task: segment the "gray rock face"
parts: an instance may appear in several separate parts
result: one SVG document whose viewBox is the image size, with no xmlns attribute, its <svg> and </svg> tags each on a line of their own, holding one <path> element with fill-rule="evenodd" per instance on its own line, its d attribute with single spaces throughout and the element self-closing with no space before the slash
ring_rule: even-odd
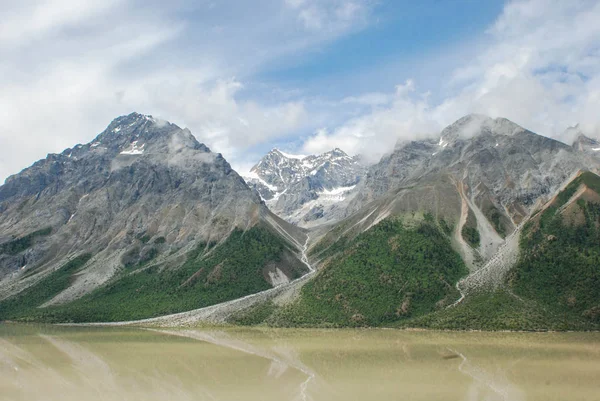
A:
<svg viewBox="0 0 600 401">
<path fill-rule="evenodd" d="M 580 170 L 599 171 L 600 160 L 576 148 L 555 140 L 538 135 L 502 118 L 494 119 L 478 115 L 470 115 L 462 118 L 442 131 L 438 139 L 400 143 L 393 152 L 371 167 L 356 189 L 357 193 L 344 210 L 344 218 L 331 228 L 330 234 L 326 234 L 327 241 L 334 241 L 339 232 L 355 235 L 368 229 L 390 215 L 399 216 L 409 222 L 428 213 L 450 225 L 453 243 L 470 269 L 476 269 L 493 256 L 505 241 L 529 215 Z M 466 243 L 471 234 L 475 230 L 477 234 L 476 243 Z"/>
<path fill-rule="evenodd" d="M 136 263 L 145 259 L 153 246 L 161 249 L 161 255 L 177 255 L 200 242 L 219 242 L 236 227 L 244 229 L 254 225 L 270 213 L 259 197 L 230 166 L 225 159 L 198 142 L 188 130 L 150 116 L 133 113 L 116 119 L 90 143 L 76 146 L 59 154 L 51 154 L 19 173 L 8 178 L 0 190 L 0 243 L 46 228 L 51 228 L 51 234 L 35 237 L 27 251 L 1 254 L 0 261 L 0 295 L 6 296 L 13 292 L 6 289 L 8 285 L 27 286 L 28 270 L 45 271 L 61 266 L 71 257 L 86 252 L 95 255 L 73 285 L 60 296 L 66 300 L 78 297 L 105 282 L 125 263 Z"/>
<path fill-rule="evenodd" d="M 570 128 L 576 130 L 576 136 L 574 141 L 572 147 L 578 151 L 589 155 L 597 158 L 600 157 L 600 142 L 592 138 L 586 136 L 576 127 Z"/>
<path fill-rule="evenodd" d="M 468 196 L 478 203 L 490 198 L 498 210 L 516 225 L 540 197 L 554 192 L 558 186 L 580 169 L 598 169 L 598 163 L 582 156 L 579 150 L 558 141 L 535 134 L 503 118 L 494 119 L 478 115 L 470 115 L 462 118 L 442 131 L 438 140 L 416 141 L 400 144 L 391 154 L 369 169 L 359 192 L 350 205 L 347 214 L 352 213 L 371 201 L 378 198 L 392 189 L 408 185 L 418 185 L 419 180 L 440 173 L 447 173 L 466 186 Z"/>
<path fill-rule="evenodd" d="M 365 168 L 357 157 L 351 157 L 338 148 L 320 155 L 300 156 L 287 154 L 277 149 L 273 149 L 256 164 L 245 178 L 246 182 L 256 190 L 272 211 L 289 221 L 300 226 L 309 226 L 319 224 L 335 218 L 343 211 L 345 203 L 355 195 L 354 190 L 364 173 Z"/>
</svg>

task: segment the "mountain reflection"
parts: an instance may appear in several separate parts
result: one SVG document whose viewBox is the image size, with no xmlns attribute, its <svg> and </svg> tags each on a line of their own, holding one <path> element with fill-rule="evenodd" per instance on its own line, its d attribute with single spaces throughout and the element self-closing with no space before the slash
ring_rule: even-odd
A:
<svg viewBox="0 0 600 401">
<path fill-rule="evenodd" d="M 594 380 L 600 373 L 600 353 L 597 333 L 553 336 L 512 334 L 408 332 L 383 330 L 171 329 L 92 329 L 43 327 L 0 326 L 0 400 L 195 400 L 293 401 L 382 400 L 533 401 L 537 400 L 588 399 L 595 393 Z"/>
<path fill-rule="evenodd" d="M 506 371 L 499 369 L 495 371 L 485 369 L 473 363 L 462 353 L 455 350 L 451 350 L 455 353 L 463 360 L 458 368 L 460 372 L 473 379 L 473 382 L 469 388 L 466 399 L 468 401 L 477 401 L 481 400 L 492 401 L 524 401 L 525 399 L 522 391 L 509 381 L 506 375 Z"/>
</svg>

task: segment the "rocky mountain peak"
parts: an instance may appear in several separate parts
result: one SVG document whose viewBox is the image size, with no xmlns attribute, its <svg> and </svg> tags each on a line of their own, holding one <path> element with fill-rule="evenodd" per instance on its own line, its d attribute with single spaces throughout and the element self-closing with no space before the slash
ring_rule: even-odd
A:
<svg viewBox="0 0 600 401">
<path fill-rule="evenodd" d="M 334 149 L 328 152 L 324 153 L 324 155 L 330 155 L 336 157 L 348 157 L 348 154 L 341 149 L 339 148 L 334 148 Z"/>
<path fill-rule="evenodd" d="M 600 156 L 600 141 L 594 139 L 587 136 L 577 127 L 571 127 L 566 131 L 572 130 L 576 132 L 570 132 L 575 134 L 574 140 L 572 145 L 575 149 L 579 151 L 597 156 Z"/>
<path fill-rule="evenodd" d="M 498 118 L 494 119 L 485 115 L 477 114 L 470 114 L 459 119 L 455 122 L 442 130 L 438 144 L 439 146 L 444 148 L 460 139 L 466 139 L 482 135 L 488 135 L 492 134 L 496 135 L 511 136 L 526 131 L 521 126 L 505 118 Z"/>
<path fill-rule="evenodd" d="M 200 242 L 219 241 L 237 227 L 247 228 L 259 223 L 268 212 L 258 195 L 250 189 L 224 158 L 196 140 L 190 131 L 146 115 L 134 113 L 114 119 L 105 130 L 89 143 L 77 145 L 58 154 L 51 154 L 21 172 L 10 177 L 0 189 L 0 233 L 8 238 L 19 238 L 40 230 L 51 232 L 25 254 L 0 256 L 0 277 L 35 266 L 44 268 L 62 263 L 72 255 L 84 251 L 99 255 L 90 268 L 91 277 L 83 278 L 70 296 L 77 296 L 108 280 L 123 264 L 122 254 L 133 255 L 133 260 L 141 259 L 148 248 L 139 242 L 139 238 L 159 238 L 167 249 L 175 251 Z"/>
<path fill-rule="evenodd" d="M 256 190 L 271 209 L 289 221 L 300 225 L 325 216 L 322 209 L 345 200 L 360 180 L 365 170 L 359 161 L 358 157 L 351 157 L 338 147 L 330 151 L 317 155 L 295 155 L 284 152 L 278 149 L 273 149 L 258 162 L 244 178 L 248 184 Z"/>
<path fill-rule="evenodd" d="M 89 144 L 90 147 L 103 147 L 112 150 L 119 150 L 122 155 L 142 155 L 152 144 L 156 147 L 154 151 L 160 151 L 170 153 L 180 150 L 184 147 L 206 152 L 210 152 L 209 148 L 199 143 L 187 128 L 183 129 L 172 123 L 147 115 L 140 114 L 135 112 L 128 115 L 119 117 L 112 121 L 110 125 Z"/>
<path fill-rule="evenodd" d="M 279 157 L 283 158 L 301 160 L 307 157 L 306 155 L 299 155 L 287 153 L 277 148 L 273 148 L 269 154 L 276 155 Z"/>
<path fill-rule="evenodd" d="M 19 173 L 7 178 L 5 185 L 0 188 L 0 203 L 16 196 L 27 196 L 42 193 L 46 191 L 58 192 L 71 185 L 85 183 L 88 190 L 105 184 L 108 179 L 116 179 L 123 169 L 130 169 L 134 166 L 139 166 L 138 170 L 151 168 L 156 169 L 175 169 L 184 171 L 192 177 L 196 177 L 208 171 L 212 175 L 229 174 L 233 171 L 230 166 L 220 154 L 212 153 L 208 147 L 198 142 L 188 129 L 182 129 L 176 125 L 150 116 L 136 113 L 116 118 L 108 127 L 93 140 L 86 144 L 79 144 L 58 154 L 51 154 Z M 238 176 L 237 180 L 243 186 L 243 180 Z M 81 181 L 82 172 L 85 179 Z"/>
<path fill-rule="evenodd" d="M 467 115 L 441 131 L 438 141 L 412 141 L 396 148 L 394 152 L 369 168 L 358 195 L 353 199 L 347 210 L 347 215 L 399 188 L 406 187 L 419 187 L 418 183 L 450 176 L 459 187 L 464 186 L 463 194 L 474 205 L 480 203 L 484 214 L 493 212 L 496 225 L 501 220 L 506 223 L 497 230 L 509 232 L 517 226 L 539 199 L 554 191 L 577 170 L 597 168 L 598 162 L 584 160 L 584 155 L 564 143 L 536 134 L 521 127 L 508 119 L 500 118 L 494 119 L 479 115 Z"/>
<path fill-rule="evenodd" d="M 211 164 L 216 163 L 225 171 L 231 171 L 231 167 L 219 154 L 215 154 L 206 146 L 198 142 L 187 128 L 183 129 L 172 123 L 147 115 L 132 113 L 114 119 L 105 130 L 87 144 L 79 144 L 58 154 L 50 154 L 44 159 L 37 162 L 16 176 L 7 178 L 6 184 L 11 184 L 3 189 L 13 188 L 11 182 L 17 176 L 21 181 L 27 176 L 32 179 L 38 179 L 42 175 L 46 185 L 49 178 L 53 180 L 65 172 L 77 169 L 84 165 L 100 170 L 108 166 L 108 170 L 102 174 L 108 174 L 137 163 L 164 164 L 187 170 L 191 173 L 198 169 L 203 170 L 201 165 L 207 163 Z M 50 171 L 55 171 L 48 178 L 45 174 Z M 21 190 L 30 186 L 17 185 Z"/>
</svg>

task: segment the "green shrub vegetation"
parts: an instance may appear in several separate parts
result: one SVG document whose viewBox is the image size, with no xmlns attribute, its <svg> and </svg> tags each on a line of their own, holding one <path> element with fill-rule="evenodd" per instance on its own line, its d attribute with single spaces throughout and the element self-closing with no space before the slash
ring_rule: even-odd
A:
<svg viewBox="0 0 600 401">
<path fill-rule="evenodd" d="M 528 224 L 521 237 L 521 257 L 511 274 L 510 283 L 516 294 L 536 300 L 542 305 L 558 313 L 580 317 L 600 323 L 600 204 L 586 201 L 581 199 L 573 205 L 584 222 L 570 222 L 557 210 L 573 196 L 580 184 L 584 183 L 593 189 L 600 188 L 599 177 L 585 173 L 568 186 L 558 197 L 555 205 L 545 210 L 539 218 L 539 224 Z"/>
<path fill-rule="evenodd" d="M 462 236 L 473 248 L 479 247 L 480 243 L 480 235 L 476 227 L 472 227 L 465 225 L 464 224 L 462 231 Z"/>
<path fill-rule="evenodd" d="M 455 300 L 459 296 L 453 284 L 468 271 L 458 254 L 451 247 L 448 237 L 442 233 L 435 223 L 426 219 L 415 229 L 406 229 L 400 220 L 386 219 L 368 231 L 361 234 L 328 260 L 323 270 L 315 279 L 304 286 L 299 301 L 278 311 L 268 320 L 269 324 L 284 326 L 326 326 L 333 327 L 356 326 L 381 326 L 431 312 Z"/>
<path fill-rule="evenodd" d="M 584 172 L 577 177 L 562 191 L 557 195 L 557 199 L 554 205 L 555 208 L 559 208 L 562 206 L 574 195 L 582 183 L 597 193 L 600 193 L 600 177 L 594 173 L 588 172 Z"/>
<path fill-rule="evenodd" d="M 184 265 L 176 269 L 155 266 L 139 268 L 133 272 L 127 271 L 107 284 L 80 299 L 65 305 L 38 309 L 25 308 L 19 316 L 2 314 L 1 318 L 18 318 L 52 322 L 81 322 L 133 320 L 190 310 L 233 299 L 270 288 L 270 284 L 263 278 L 263 269 L 267 263 L 281 261 L 284 252 L 290 252 L 286 243 L 265 228 L 255 227 L 247 231 L 235 230 L 225 242 L 207 252 L 207 244 L 201 244 L 189 254 Z M 298 261 L 295 272 L 299 276 L 303 265 Z M 29 306 L 37 306 L 40 304 L 32 301 Z M 0 310 L 4 310 L 4 303 L 0 303 Z"/>
<path fill-rule="evenodd" d="M 347 245 L 348 237 L 342 234 L 348 229 L 348 221 L 344 221 L 332 229 L 329 233 L 310 249 L 310 256 L 316 258 L 321 259 L 331 255 L 343 249 Z"/>
<path fill-rule="evenodd" d="M 469 296 L 460 305 L 401 323 L 401 327 L 422 327 L 438 329 L 530 330 L 575 330 L 600 329 L 600 204 L 579 199 L 567 214 L 559 213 L 561 207 L 567 203 L 583 183 L 596 192 L 600 192 L 600 177 L 590 173 L 583 173 L 558 194 L 552 206 L 539 213 L 525 226 L 521 235 L 519 260 L 510 273 L 504 289 L 493 292 L 484 292 Z M 574 211 L 577 218 L 570 222 L 575 216 L 568 216 Z"/>
<path fill-rule="evenodd" d="M 24 236 L 25 237 L 18 238 L 3 244 L 0 244 L 0 254 L 16 255 L 30 248 L 33 245 L 35 238 L 49 235 L 52 231 L 52 227 L 46 227 L 46 228 L 36 231 Z"/>
<path fill-rule="evenodd" d="M 466 221 L 461 231 L 461 235 L 466 242 L 472 247 L 475 248 L 479 247 L 480 243 L 480 236 L 479 232 L 477 228 L 477 219 L 473 211 L 469 207 L 469 209 Z"/>
<path fill-rule="evenodd" d="M 36 308 L 49 300 L 68 287 L 72 279 L 73 274 L 91 258 L 91 254 L 83 254 L 73 259 L 57 270 L 42 279 L 37 283 L 13 297 L 4 300 L 0 302 L 0 320 L 10 320 L 19 319 L 30 320 L 35 314 Z"/>
<path fill-rule="evenodd" d="M 440 219 L 439 222 L 440 227 L 445 234 L 449 236 L 452 234 L 453 229 L 454 229 L 452 225 L 447 222 L 446 220 L 442 219 Z"/>
<path fill-rule="evenodd" d="M 496 232 L 503 238 L 506 236 L 506 231 L 504 226 L 502 223 L 501 218 L 502 216 L 500 212 L 495 208 L 493 208 L 490 213 L 489 217 L 492 224 Z"/>
<path fill-rule="evenodd" d="M 550 330 L 583 330 L 593 328 L 590 324 L 583 319 L 575 316 L 562 314 L 550 308 L 546 308 L 534 301 L 513 295 L 507 290 L 490 291 L 470 295 L 460 304 L 455 307 L 444 309 L 417 318 L 399 322 L 392 326 L 401 328 L 415 327 L 433 329 L 456 330 L 512 330 L 527 331 Z"/>
<path fill-rule="evenodd" d="M 276 311 L 277 307 L 272 301 L 269 301 L 260 303 L 240 312 L 234 314 L 228 319 L 228 323 L 247 326 L 251 326 L 263 324 L 272 314 Z"/>
<path fill-rule="evenodd" d="M 154 244 L 162 244 L 166 243 L 166 238 L 163 236 L 159 236 L 161 237 L 157 237 L 154 241 Z"/>
</svg>

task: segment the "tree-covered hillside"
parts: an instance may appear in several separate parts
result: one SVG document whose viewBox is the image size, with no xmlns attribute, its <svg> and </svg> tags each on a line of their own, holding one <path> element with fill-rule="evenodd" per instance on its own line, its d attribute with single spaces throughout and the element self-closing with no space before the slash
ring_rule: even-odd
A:
<svg viewBox="0 0 600 401">
<path fill-rule="evenodd" d="M 436 224 L 431 216 L 427 218 L 415 227 L 406 228 L 400 219 L 387 219 L 345 244 L 343 251 L 334 246 L 335 252 L 325 262 L 322 270 L 314 280 L 303 287 L 300 298 L 296 303 L 275 312 L 269 319 L 272 324 L 288 326 L 379 326 L 431 312 L 444 307 L 459 297 L 453 283 L 468 272 L 459 255 L 452 249 L 449 239 Z"/>
<path fill-rule="evenodd" d="M 518 295 L 536 300 L 542 306 L 558 312 L 600 324 L 600 195 L 600 176 L 587 172 L 579 176 L 562 191 L 551 205 L 525 227 L 521 242 L 521 259 L 513 271 L 508 284 Z"/>
<path fill-rule="evenodd" d="M 226 301 L 271 288 L 267 278 L 269 269 L 278 268 L 293 279 L 300 276 L 306 268 L 296 257 L 287 243 L 266 228 L 256 226 L 246 231 L 234 230 L 223 244 L 200 244 L 187 255 L 187 260 L 180 268 L 170 268 L 160 265 L 138 265 L 126 267 L 108 283 L 82 298 L 61 306 L 38 307 L 66 288 L 69 282 L 88 259 L 89 255 L 81 256 L 49 275 L 33 286 L 13 297 L 0 302 L 0 320 L 67 322 L 117 321 L 138 319 L 185 311 Z"/>
<path fill-rule="evenodd" d="M 600 177 L 590 172 L 584 172 L 577 177 L 526 224 L 521 235 L 519 260 L 510 272 L 503 287 L 491 292 L 480 292 L 469 296 L 458 306 L 403 323 L 403 325 L 442 329 L 527 330 L 575 330 L 600 329 Z"/>
</svg>

